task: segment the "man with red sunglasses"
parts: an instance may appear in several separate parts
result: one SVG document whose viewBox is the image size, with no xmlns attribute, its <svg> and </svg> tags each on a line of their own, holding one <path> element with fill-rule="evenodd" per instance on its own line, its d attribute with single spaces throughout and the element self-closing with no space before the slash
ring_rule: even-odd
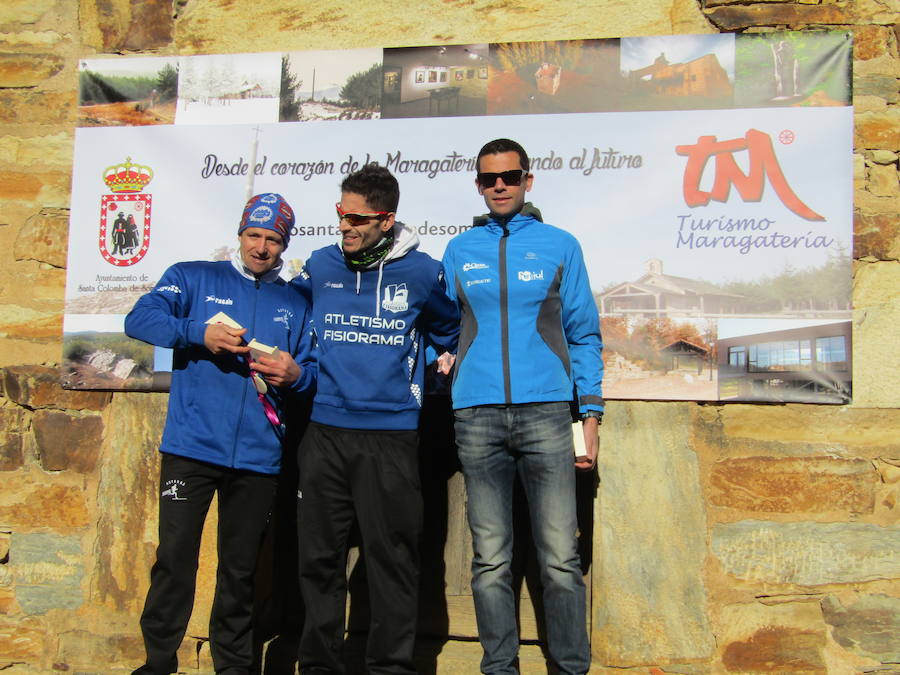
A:
<svg viewBox="0 0 900 675">
<path fill-rule="evenodd" d="M 423 400 L 426 343 L 441 352 L 455 350 L 459 330 L 457 306 L 447 297 L 441 264 L 419 250 L 416 232 L 395 219 L 400 190 L 396 179 L 384 166 L 368 165 L 343 179 L 337 210 L 341 242 L 315 251 L 293 283 L 312 304 L 318 351 L 319 377 L 309 425 L 298 452 L 299 477 L 298 514 L 300 584 L 306 611 L 299 652 L 301 673 L 344 673 L 340 652 L 345 630 L 346 562 L 349 534 L 354 521 L 359 522 L 372 613 L 365 661 L 370 674 L 410 674 L 416 672 L 412 657 L 416 630 L 419 566 L 418 544 L 422 529 L 423 511 L 417 456 L 419 415 Z"/>
<path fill-rule="evenodd" d="M 601 395 L 602 362 L 599 320 L 579 244 L 570 233 L 542 222 L 540 213 L 524 199 L 534 184 L 528 157 L 521 145 L 507 138 L 488 142 L 478 154 L 476 186 L 490 212 L 474 220 L 474 227 L 451 240 L 443 257 L 449 292 L 460 308 L 462 327 L 452 387 L 456 439 L 467 490 L 467 515 L 473 538 L 472 588 L 480 641 L 483 647 L 482 672 L 488 675 L 517 674 L 518 637 L 511 565 L 513 545 L 512 501 L 516 478 L 524 486 L 542 583 L 549 652 L 561 675 L 583 675 L 590 668 L 590 653 L 585 626 L 586 596 L 576 538 L 575 469 L 590 470 L 596 459 L 603 406 Z M 574 392 L 583 427 L 586 455 L 574 457 L 570 406 Z"/>
</svg>

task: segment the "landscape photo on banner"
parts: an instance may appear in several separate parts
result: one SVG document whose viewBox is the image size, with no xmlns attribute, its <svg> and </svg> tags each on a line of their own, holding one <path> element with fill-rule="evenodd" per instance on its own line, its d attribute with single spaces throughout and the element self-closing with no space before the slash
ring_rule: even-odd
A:
<svg viewBox="0 0 900 675">
<path fill-rule="evenodd" d="M 421 249 L 439 258 L 450 238 L 469 228 L 485 206 L 474 185 L 475 157 L 483 142 L 499 137 L 515 138 L 528 150 L 535 179 L 529 196 L 547 222 L 573 233 L 581 243 L 602 328 L 604 343 L 604 395 L 611 399 L 849 402 L 851 394 L 852 109 L 850 105 L 850 41 L 846 32 L 708 35 L 216 56 L 85 59 L 80 71 L 80 127 L 76 131 L 63 346 L 63 386 L 78 389 L 166 389 L 172 353 L 124 336 L 123 317 L 175 261 L 229 259 L 237 245 L 236 230 L 243 204 L 250 193 L 281 192 L 297 213 L 296 231 L 285 254 L 284 277 L 293 277 L 313 250 L 339 241 L 334 205 L 342 176 L 372 161 L 388 167 L 401 183 L 398 218 L 418 232 Z M 210 317 L 223 308 L 210 302 Z"/>
</svg>

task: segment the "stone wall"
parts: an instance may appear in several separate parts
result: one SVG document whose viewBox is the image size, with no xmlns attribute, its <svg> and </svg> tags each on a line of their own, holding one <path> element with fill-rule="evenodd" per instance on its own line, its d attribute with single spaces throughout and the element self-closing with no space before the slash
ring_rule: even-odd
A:
<svg viewBox="0 0 900 675">
<path fill-rule="evenodd" d="M 850 407 L 714 405 L 683 403 L 613 402 L 604 427 L 594 552 L 592 642 L 597 672 L 622 668 L 674 672 L 897 672 L 900 655 L 900 356 L 900 189 L 897 182 L 900 127 L 897 0 L 644 0 L 635 4 L 609 0 L 440 0 L 352 4 L 335 0 L 277 0 L 249 4 L 223 0 L 3 0 L 0 12 L 0 667 L 20 663 L 41 672 L 77 669 L 102 673 L 138 663 L 143 654 L 136 625 L 153 556 L 158 439 L 167 402 L 164 395 L 64 391 L 57 385 L 65 277 L 67 224 L 78 58 L 99 54 L 144 53 L 163 55 L 598 37 L 747 30 L 840 28 L 853 30 L 855 130 L 854 404 Z M 201 589 L 181 661 L 188 673 L 210 667 L 203 645 L 214 555 L 207 540 L 201 562 Z"/>
</svg>

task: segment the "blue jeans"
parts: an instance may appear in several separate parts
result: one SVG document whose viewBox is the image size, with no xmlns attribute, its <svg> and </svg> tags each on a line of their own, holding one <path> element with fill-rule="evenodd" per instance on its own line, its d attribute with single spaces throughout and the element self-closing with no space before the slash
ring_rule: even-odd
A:
<svg viewBox="0 0 900 675">
<path fill-rule="evenodd" d="M 484 652 L 480 670 L 487 675 L 514 675 L 517 671 L 518 638 L 511 566 L 513 543 L 512 507 L 514 483 L 518 474 L 526 495 L 542 583 L 549 652 L 561 675 L 583 675 L 590 668 L 590 651 L 587 637 L 585 589 L 576 544 L 575 474 L 570 411 L 567 402 L 501 406 L 482 406 L 455 410 L 455 434 L 466 483 L 468 521 L 473 537 L 474 552 L 472 585 L 479 636 Z"/>
</svg>

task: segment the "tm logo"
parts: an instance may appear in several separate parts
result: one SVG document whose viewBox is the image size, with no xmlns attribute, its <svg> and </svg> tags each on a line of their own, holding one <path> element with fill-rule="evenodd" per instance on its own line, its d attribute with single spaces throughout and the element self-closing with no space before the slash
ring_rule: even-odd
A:
<svg viewBox="0 0 900 675">
<path fill-rule="evenodd" d="M 701 136 L 694 145 L 676 145 L 676 154 L 687 157 L 683 180 L 683 194 L 685 202 L 689 207 L 704 206 L 711 200 L 726 202 L 733 184 L 745 202 L 761 201 L 766 177 L 785 206 L 800 217 L 812 221 L 824 221 L 824 217 L 809 208 L 794 192 L 788 183 L 775 154 L 770 135 L 751 128 L 744 137 L 725 141 L 717 141 L 716 136 Z M 700 189 L 701 178 L 710 156 L 715 158 L 715 177 L 712 189 L 708 192 Z M 735 161 L 733 153 L 745 150 L 749 152 L 749 174 L 745 175 Z"/>
</svg>

